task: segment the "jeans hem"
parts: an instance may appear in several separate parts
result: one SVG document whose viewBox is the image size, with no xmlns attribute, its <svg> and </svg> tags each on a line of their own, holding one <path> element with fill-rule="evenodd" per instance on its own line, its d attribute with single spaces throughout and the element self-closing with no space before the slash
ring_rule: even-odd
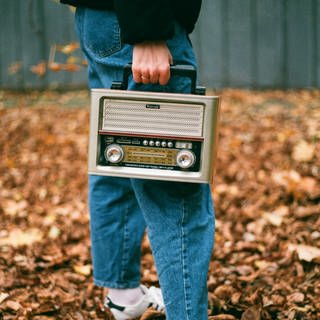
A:
<svg viewBox="0 0 320 320">
<path fill-rule="evenodd" d="M 136 288 L 140 286 L 140 282 L 125 282 L 127 283 L 120 282 L 122 283 L 116 282 L 105 281 L 103 280 L 93 279 L 95 285 L 100 286 L 98 287 L 103 287 L 117 289 L 131 289 Z"/>
</svg>

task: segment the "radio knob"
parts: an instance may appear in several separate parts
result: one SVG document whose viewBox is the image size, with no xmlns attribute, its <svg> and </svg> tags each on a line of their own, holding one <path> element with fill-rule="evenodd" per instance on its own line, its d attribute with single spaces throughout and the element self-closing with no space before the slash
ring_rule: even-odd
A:
<svg viewBox="0 0 320 320">
<path fill-rule="evenodd" d="M 173 147 L 173 143 L 172 142 L 168 142 L 167 144 L 169 148 L 172 148 Z"/>
<path fill-rule="evenodd" d="M 185 169 L 186 169 L 194 165 L 195 161 L 195 156 L 193 152 L 188 150 L 183 150 L 179 151 L 176 157 L 177 165 L 182 168 Z"/>
<path fill-rule="evenodd" d="M 123 160 L 124 154 L 122 147 L 116 144 L 112 144 L 107 147 L 104 153 L 106 160 L 112 163 L 118 163 Z"/>
<path fill-rule="evenodd" d="M 152 140 L 150 140 L 149 143 L 150 146 L 154 146 L 155 144 L 156 143 Z"/>
<path fill-rule="evenodd" d="M 146 146 L 148 145 L 148 140 L 143 140 L 143 145 Z"/>
<path fill-rule="evenodd" d="M 155 144 L 156 146 L 160 146 L 161 145 L 160 141 L 156 141 Z"/>
<path fill-rule="evenodd" d="M 166 141 L 162 141 L 161 144 L 162 147 L 166 147 L 167 145 Z"/>
</svg>

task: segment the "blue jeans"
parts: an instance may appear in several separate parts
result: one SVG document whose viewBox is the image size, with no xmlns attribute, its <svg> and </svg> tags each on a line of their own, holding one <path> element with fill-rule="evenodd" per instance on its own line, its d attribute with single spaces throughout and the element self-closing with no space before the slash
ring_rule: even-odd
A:
<svg viewBox="0 0 320 320">
<path fill-rule="evenodd" d="M 91 175 L 89 179 L 89 201 L 94 281 L 96 285 L 112 288 L 134 288 L 140 285 L 140 245 L 146 226 L 163 294 L 168 320 L 207 320 L 207 275 L 214 242 L 214 213 L 210 188 L 208 184 L 199 184 L 97 176 Z M 81 44 L 89 64 L 89 83 L 91 88 L 109 88 L 113 80 L 122 80 L 122 67 L 132 60 L 132 45 L 121 44 L 119 26 L 116 16 L 113 12 L 92 10 L 79 7 L 76 12 L 76 23 Z M 175 36 L 167 44 L 176 64 L 196 65 L 191 44 L 184 29 L 176 24 Z M 167 86 L 136 84 L 131 78 L 129 82 L 129 90 L 184 92 L 190 92 L 190 80 L 172 77 Z"/>
</svg>

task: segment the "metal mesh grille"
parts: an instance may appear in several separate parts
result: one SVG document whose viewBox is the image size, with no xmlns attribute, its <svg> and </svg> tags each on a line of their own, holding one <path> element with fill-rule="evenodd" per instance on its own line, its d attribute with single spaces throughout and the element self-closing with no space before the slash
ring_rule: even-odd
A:
<svg viewBox="0 0 320 320">
<path fill-rule="evenodd" d="M 129 133 L 160 134 L 180 136 L 201 137 L 202 135 L 203 118 L 204 106 L 195 104 L 191 105 L 187 104 L 161 103 L 155 103 L 161 108 L 146 108 L 149 102 L 139 101 L 133 101 L 109 100 L 104 101 L 103 113 L 102 130 L 108 131 L 125 132 Z M 154 101 L 149 103 L 154 105 Z"/>
</svg>

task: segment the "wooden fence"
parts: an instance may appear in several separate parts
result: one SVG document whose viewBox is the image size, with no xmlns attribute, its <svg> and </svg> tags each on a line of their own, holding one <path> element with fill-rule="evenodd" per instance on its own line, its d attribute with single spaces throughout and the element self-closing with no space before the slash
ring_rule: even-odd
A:
<svg viewBox="0 0 320 320">
<path fill-rule="evenodd" d="M 203 0 L 201 15 L 192 37 L 199 63 L 200 82 L 210 87 L 287 88 L 318 87 L 320 83 L 320 39 L 320 0 Z M 76 40 L 73 22 L 73 12 L 69 8 L 51 0 L 0 0 L 0 88 L 37 88 L 86 86 L 86 71 L 84 66 L 77 72 L 60 71 L 56 73 L 51 70 L 40 77 L 29 69 L 42 61 L 48 61 L 53 45 L 65 45 Z M 54 59 L 59 62 L 67 61 L 70 56 L 57 51 Z M 82 59 L 80 51 L 71 55 L 72 60 Z"/>
</svg>

